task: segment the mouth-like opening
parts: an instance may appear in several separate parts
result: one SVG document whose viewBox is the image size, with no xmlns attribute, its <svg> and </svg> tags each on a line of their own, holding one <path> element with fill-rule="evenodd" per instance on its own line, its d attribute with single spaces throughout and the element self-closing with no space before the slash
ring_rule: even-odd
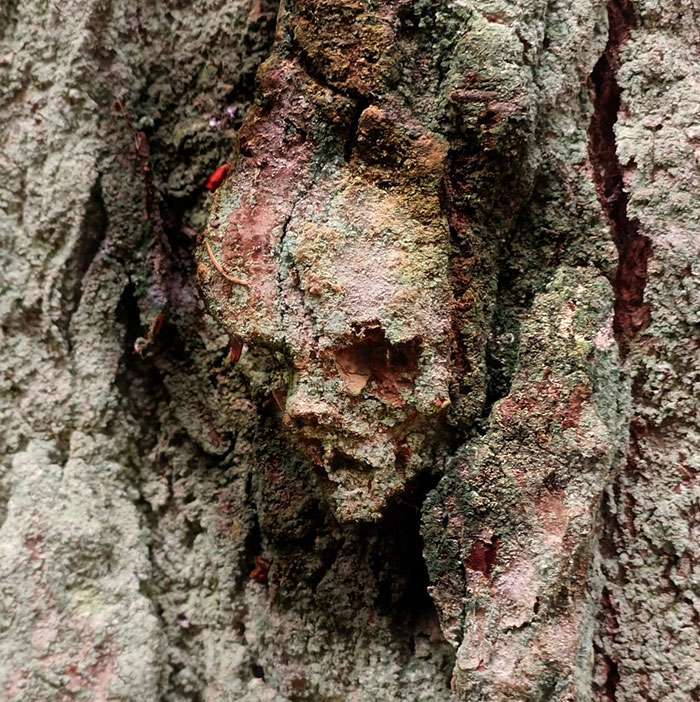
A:
<svg viewBox="0 0 700 702">
<path fill-rule="evenodd" d="M 411 391 L 419 374 L 419 360 L 421 353 L 421 341 L 416 339 L 400 343 L 393 343 L 388 340 L 383 329 L 378 325 L 359 328 L 353 340 L 348 344 L 337 349 L 333 353 L 338 371 L 349 394 L 358 396 L 365 388 L 373 395 L 393 404 L 403 404 L 405 394 Z"/>
<path fill-rule="evenodd" d="M 360 473 L 369 473 L 376 469 L 368 463 L 351 456 L 341 451 L 335 450 L 330 461 L 330 468 L 333 473 L 344 471 Z"/>
</svg>

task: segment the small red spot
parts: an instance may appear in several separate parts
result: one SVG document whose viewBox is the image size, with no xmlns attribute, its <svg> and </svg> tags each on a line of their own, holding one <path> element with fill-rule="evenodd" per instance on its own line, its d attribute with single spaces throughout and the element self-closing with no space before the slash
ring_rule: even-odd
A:
<svg viewBox="0 0 700 702">
<path fill-rule="evenodd" d="M 159 336 L 164 326 L 166 317 L 165 313 L 161 312 L 154 320 L 148 335 L 150 340 L 152 340 Z"/>
<path fill-rule="evenodd" d="M 308 683 L 305 678 L 295 678 L 297 677 L 291 679 L 291 686 L 294 691 L 301 692 L 305 691 L 308 687 Z"/>
<path fill-rule="evenodd" d="M 243 342 L 239 339 L 232 339 L 230 349 L 230 360 L 231 364 L 236 364 L 240 359 L 242 354 L 243 348 Z"/>
<path fill-rule="evenodd" d="M 270 565 L 270 561 L 261 556 L 256 556 L 254 559 L 255 566 L 254 570 L 250 574 L 250 578 L 256 582 L 263 584 L 267 584 L 268 572 Z"/>
<path fill-rule="evenodd" d="M 496 561 L 498 550 L 501 544 L 501 540 L 499 536 L 494 536 L 489 540 L 480 538 L 475 541 L 470 552 L 465 565 L 471 570 L 480 572 L 489 578 Z"/>
<path fill-rule="evenodd" d="M 216 190 L 223 182 L 227 176 L 230 170 L 230 166 L 226 164 L 217 169 L 211 176 L 206 184 L 206 188 L 212 192 Z"/>
</svg>

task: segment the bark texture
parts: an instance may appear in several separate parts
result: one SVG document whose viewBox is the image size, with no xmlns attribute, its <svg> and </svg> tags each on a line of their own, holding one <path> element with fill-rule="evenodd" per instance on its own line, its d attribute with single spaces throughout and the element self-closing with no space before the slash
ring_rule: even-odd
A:
<svg viewBox="0 0 700 702">
<path fill-rule="evenodd" d="M 135 0 L 8 1 L 0 7 L 0 228 L 3 262 L 0 278 L 0 698 L 9 702 L 75 700 L 249 701 L 418 700 L 502 701 L 700 699 L 698 541 L 700 267 L 695 206 L 700 185 L 699 6 L 690 0 L 556 0 L 437 0 L 290 0 L 280 8 L 266 0 L 158 0 L 147 7 Z"/>
</svg>

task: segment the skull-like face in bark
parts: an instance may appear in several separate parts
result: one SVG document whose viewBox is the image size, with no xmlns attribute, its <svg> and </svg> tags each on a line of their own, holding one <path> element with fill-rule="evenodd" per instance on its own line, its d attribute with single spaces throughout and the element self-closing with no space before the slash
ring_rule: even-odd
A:
<svg viewBox="0 0 700 702">
<path fill-rule="evenodd" d="M 233 276 L 249 281 L 249 287 L 234 284 L 221 275 L 205 246 L 199 250 L 199 279 L 210 308 L 233 336 L 251 345 L 261 345 L 280 351 L 288 361 L 288 382 L 274 394 L 296 439 L 327 476 L 339 519 L 347 520 L 375 519 L 390 497 L 400 492 L 407 481 L 426 465 L 426 440 L 441 426 L 435 417 L 449 405 L 450 291 L 448 280 L 449 231 L 437 195 L 446 150 L 442 142 L 418 127 L 406 137 L 410 170 L 387 173 L 387 164 L 373 164 L 371 154 L 379 133 L 395 133 L 391 116 L 376 107 L 368 107 L 359 118 L 355 151 L 348 162 L 340 156 L 320 166 L 316 153 L 285 124 L 271 120 L 255 120 L 241 133 L 245 154 L 232 176 L 216 195 L 206 236 L 217 262 Z M 274 159 L 255 154 L 262 143 Z"/>
</svg>

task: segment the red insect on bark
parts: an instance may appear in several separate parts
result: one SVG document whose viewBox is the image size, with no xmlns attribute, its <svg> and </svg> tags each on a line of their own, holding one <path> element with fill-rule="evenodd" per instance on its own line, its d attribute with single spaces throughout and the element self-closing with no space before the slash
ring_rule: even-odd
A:
<svg viewBox="0 0 700 702">
<path fill-rule="evenodd" d="M 166 316 L 164 312 L 161 312 L 154 320 L 150 329 L 148 333 L 148 337 L 151 341 L 155 339 L 161 332 L 165 324 Z"/>
<path fill-rule="evenodd" d="M 208 181 L 206 185 L 207 189 L 213 192 L 221 185 L 227 176 L 230 170 L 230 166 L 226 164 L 217 169 L 211 176 Z"/>
<path fill-rule="evenodd" d="M 271 564 L 268 560 L 261 556 L 256 556 L 254 559 L 255 566 L 254 570 L 250 574 L 250 578 L 256 582 L 263 584 L 267 584 L 268 571 Z"/>
<path fill-rule="evenodd" d="M 235 365 L 240 359 L 242 354 L 243 348 L 243 342 L 239 339 L 232 339 L 230 349 L 230 362 Z"/>
</svg>

